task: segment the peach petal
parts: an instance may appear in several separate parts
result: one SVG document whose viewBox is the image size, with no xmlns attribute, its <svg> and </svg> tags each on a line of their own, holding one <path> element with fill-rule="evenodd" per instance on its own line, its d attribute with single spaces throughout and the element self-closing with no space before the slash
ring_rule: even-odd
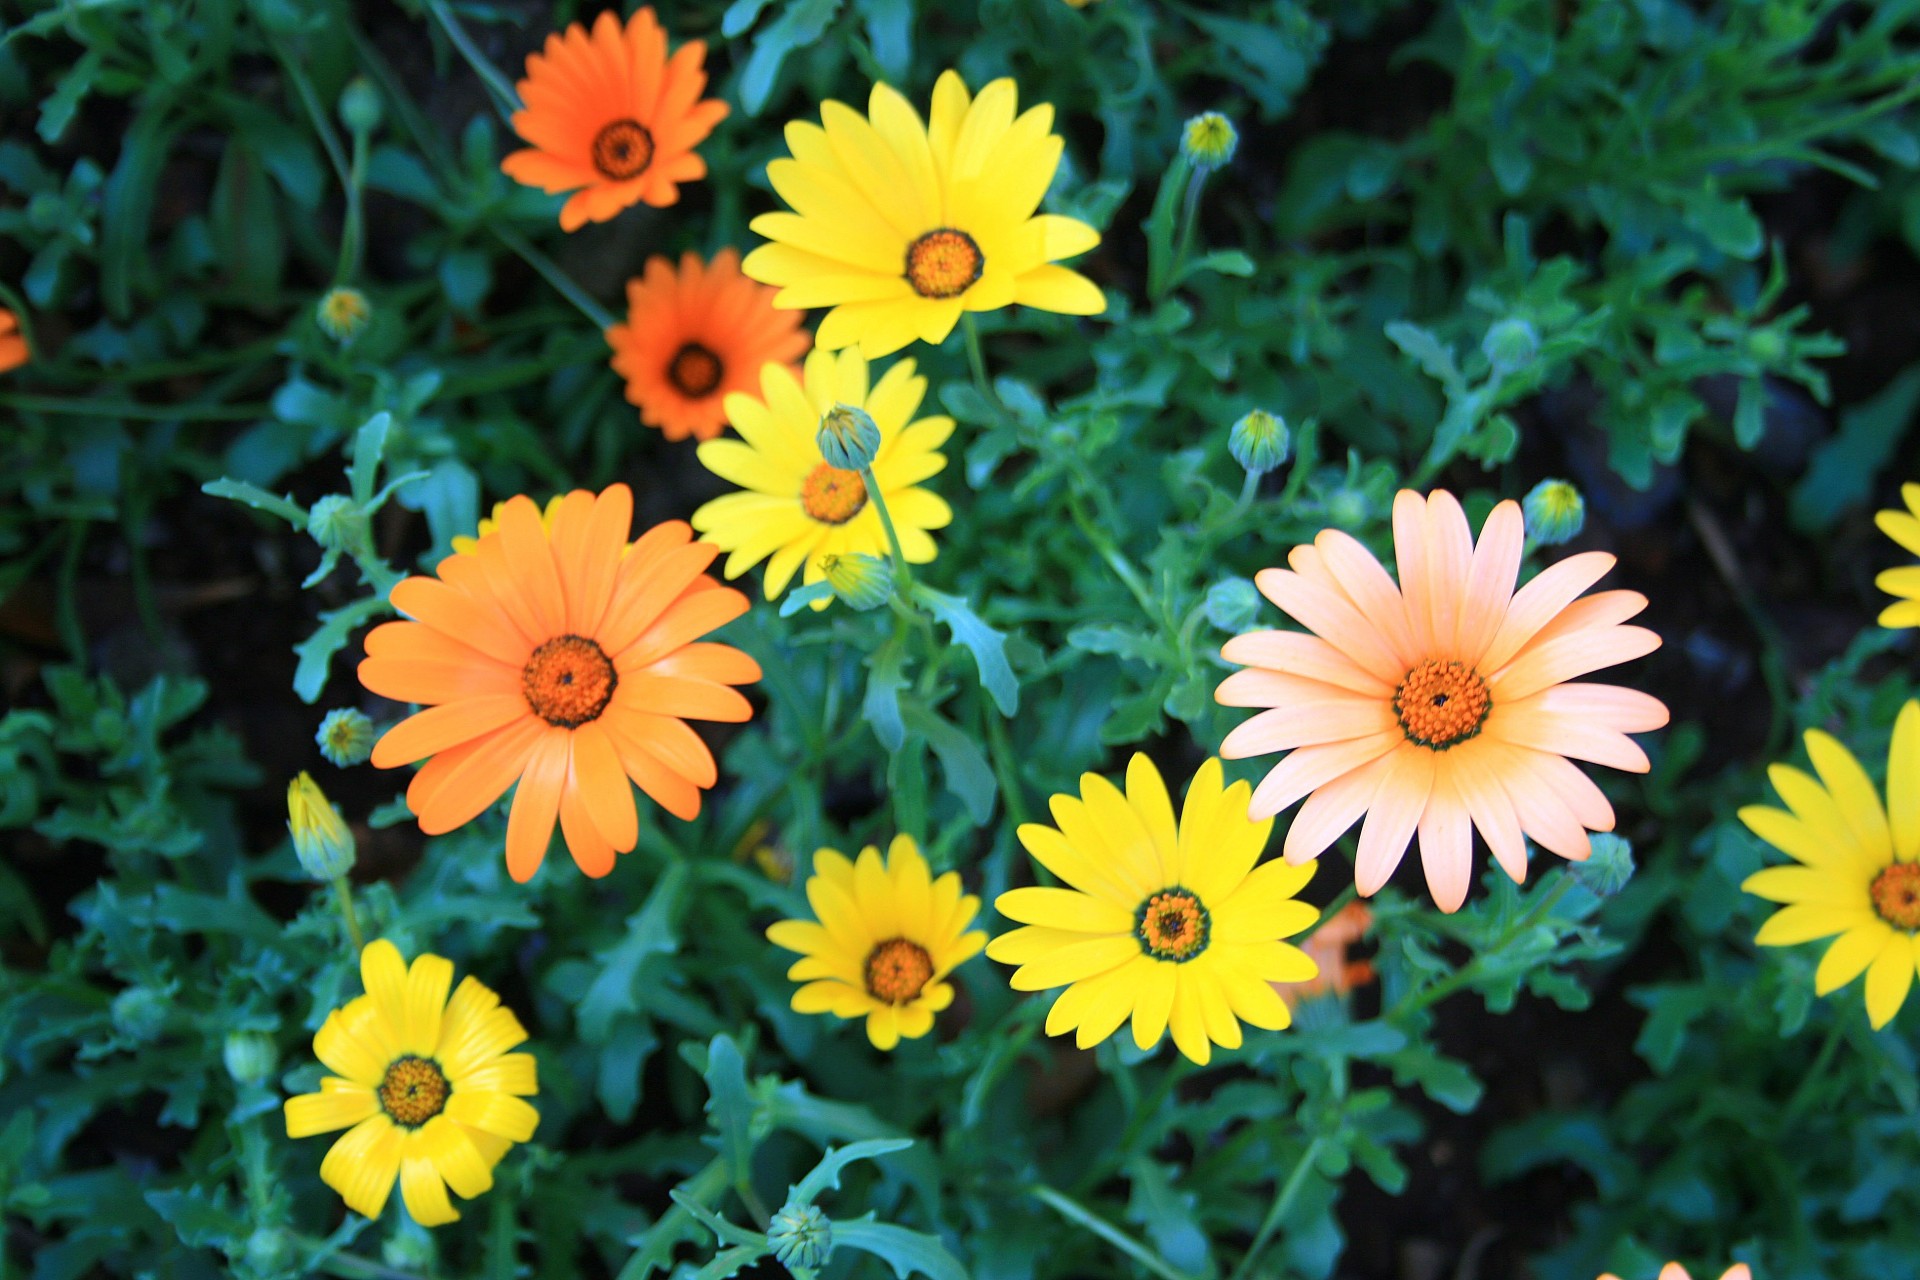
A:
<svg viewBox="0 0 1920 1280">
<path fill-rule="evenodd" d="M 1462 660 L 1477 665 L 1504 621 L 1513 594 L 1524 546 L 1524 519 L 1520 505 L 1510 499 L 1498 504 L 1483 525 L 1467 578 L 1465 602 L 1459 626 L 1458 651 Z"/>
<path fill-rule="evenodd" d="M 1408 619 L 1406 606 L 1398 587 L 1370 551 L 1347 533 L 1329 529 L 1317 535 L 1312 549 L 1318 553 L 1318 567 L 1325 577 L 1354 604 L 1398 658 L 1404 670 L 1414 665 L 1419 653 Z"/>
<path fill-rule="evenodd" d="M 1284 855 L 1289 862 L 1300 864 L 1315 858 L 1350 828 L 1371 805 L 1392 763 L 1401 753 L 1418 749 L 1408 746 L 1378 758 L 1324 785 L 1310 795 L 1292 820 L 1284 845 Z"/>
<path fill-rule="evenodd" d="M 1442 913 L 1454 913 L 1465 902 L 1472 878 L 1472 827 L 1469 810 L 1455 789 L 1447 770 L 1436 768 L 1432 794 L 1420 816 L 1418 828 L 1421 861 L 1431 896 Z"/>
<path fill-rule="evenodd" d="M 1288 570 L 1267 569 L 1255 574 L 1256 587 L 1272 602 L 1372 674 L 1393 685 L 1405 675 L 1406 668 L 1369 626 L 1361 613 L 1344 596 L 1319 581 Z"/>
<path fill-rule="evenodd" d="M 1487 680 L 1495 705 L 1522 700 L 1539 691 L 1590 672 L 1645 656 L 1659 647 L 1662 639 L 1654 632 L 1639 626 L 1617 626 L 1573 632 L 1529 647 L 1505 667 L 1495 671 Z"/>
<path fill-rule="evenodd" d="M 1430 552 L 1425 501 L 1413 490 L 1401 490 L 1396 494 L 1392 509 L 1392 525 L 1400 590 L 1405 601 L 1408 620 L 1418 651 L 1432 654 L 1438 648 L 1432 626 L 1432 585 L 1429 580 L 1428 559 Z"/>
<path fill-rule="evenodd" d="M 1435 773 L 1434 752 L 1415 747 L 1383 757 L 1391 763 L 1377 790 L 1362 827 L 1356 859 L 1356 887 L 1361 897 L 1370 897 L 1386 883 L 1402 859 L 1432 794 Z"/>
<path fill-rule="evenodd" d="M 1222 656 L 1226 661 L 1246 666 L 1263 668 L 1332 685 L 1355 692 L 1382 697 L 1390 697 L 1395 687 L 1393 683 L 1371 674 L 1329 642 L 1317 636 L 1296 632 L 1269 630 L 1247 633 L 1230 639 L 1221 649 Z"/>
<path fill-rule="evenodd" d="M 1254 791 L 1249 806 L 1249 817 L 1261 821 L 1278 814 L 1302 798 L 1337 778 L 1374 761 L 1405 740 L 1404 735 L 1395 730 L 1369 736 L 1296 749 L 1270 770 Z"/>
<path fill-rule="evenodd" d="M 1459 654 L 1459 633 L 1474 548 L 1471 532 L 1464 511 L 1455 497 L 1446 490 L 1434 490 L 1427 499 L 1426 524 L 1429 542 L 1426 561 L 1435 653 L 1453 657 Z"/>
<path fill-rule="evenodd" d="M 1535 634 L 1550 623 L 1568 605 L 1614 567 L 1616 558 L 1605 552 L 1585 552 L 1569 557 L 1550 566 L 1520 588 L 1508 606 L 1507 615 L 1479 663 L 1481 671 L 1497 670 L 1511 660 Z"/>
<path fill-rule="evenodd" d="M 1297 747 L 1342 741 L 1395 730 L 1398 726 L 1390 707 L 1377 701 L 1351 697 L 1299 703 L 1266 709 L 1232 730 L 1222 743 L 1220 754 L 1223 759 L 1238 759 Z"/>
</svg>

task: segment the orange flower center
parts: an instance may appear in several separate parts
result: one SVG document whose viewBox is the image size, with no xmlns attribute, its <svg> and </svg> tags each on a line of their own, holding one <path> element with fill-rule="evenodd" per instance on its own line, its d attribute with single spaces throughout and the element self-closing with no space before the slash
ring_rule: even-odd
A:
<svg viewBox="0 0 1920 1280">
<path fill-rule="evenodd" d="M 1155 894 L 1143 903 L 1137 914 L 1136 934 L 1145 953 L 1155 959 L 1183 962 L 1193 959 L 1207 948 L 1210 931 L 1210 916 L 1196 895 L 1184 889 L 1174 888 Z"/>
<path fill-rule="evenodd" d="M 949 299 L 961 294 L 981 277 L 984 267 L 984 256 L 974 239 L 966 232 L 950 228 L 939 228 L 918 237 L 906 248 L 904 277 L 919 296 L 934 299 Z"/>
<path fill-rule="evenodd" d="M 1487 683 L 1471 666 L 1457 661 L 1429 660 L 1410 670 L 1394 694 L 1393 706 L 1400 725 L 1410 742 L 1438 751 L 1475 737 L 1483 727 L 1492 705 Z"/>
<path fill-rule="evenodd" d="M 1895 927 L 1910 930 L 1920 930 L 1920 864 L 1896 863 L 1885 868 L 1873 881 L 1870 887 L 1871 900 L 1875 910 L 1882 919 Z"/>
<path fill-rule="evenodd" d="M 450 1085 L 435 1061 L 414 1056 L 405 1056 L 396 1060 L 390 1065 L 378 1090 L 379 1102 L 394 1123 L 415 1129 L 442 1112 L 450 1094 Z"/>
<path fill-rule="evenodd" d="M 690 341 L 682 346 L 670 362 L 667 373 L 669 380 L 678 391 L 691 398 L 700 398 L 711 394 L 721 384 L 723 367 L 719 357 L 706 346 Z"/>
<path fill-rule="evenodd" d="M 591 147 L 592 162 L 597 170 L 609 180 L 624 181 L 638 176 L 647 170 L 654 158 L 655 148 L 653 137 L 646 127 L 631 119 L 619 119 L 606 125 L 596 134 Z"/>
<path fill-rule="evenodd" d="M 543 644 L 534 651 L 523 670 L 523 693 L 532 712 L 552 725 L 572 729 L 598 718 L 605 710 L 619 682 L 614 665 L 595 641 L 573 635 L 562 635 Z"/>
<path fill-rule="evenodd" d="M 906 1004 L 919 996 L 933 974 L 933 962 L 926 948 L 903 938 L 893 938 L 876 944 L 865 963 L 865 978 L 867 989 L 875 998 L 894 1005 Z"/>
<path fill-rule="evenodd" d="M 836 468 L 824 463 L 814 468 L 803 483 L 800 497 L 805 514 L 825 524 L 839 525 L 850 521 L 864 508 L 868 500 L 867 490 L 859 472 Z"/>
</svg>

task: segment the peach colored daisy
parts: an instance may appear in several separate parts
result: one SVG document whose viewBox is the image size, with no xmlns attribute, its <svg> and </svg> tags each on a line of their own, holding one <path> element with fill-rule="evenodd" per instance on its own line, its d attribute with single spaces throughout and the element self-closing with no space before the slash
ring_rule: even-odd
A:
<svg viewBox="0 0 1920 1280">
<path fill-rule="evenodd" d="M 1589 832 L 1612 830 L 1615 814 L 1599 789 L 1571 759 L 1645 773 L 1650 761 L 1628 734 L 1658 729 L 1669 720 L 1664 704 L 1637 690 L 1568 680 L 1654 651 L 1660 638 L 1643 627 L 1623 625 L 1648 603 L 1638 592 L 1615 590 L 1582 597 L 1616 562 L 1610 554 L 1589 551 L 1557 562 L 1515 592 L 1525 535 L 1520 504 L 1504 500 L 1490 515 L 1476 545 L 1458 500 L 1442 489 L 1425 498 L 1403 489 L 1392 507 L 1399 585 L 1365 547 L 1344 532 L 1329 530 L 1289 554 L 1290 569 L 1269 568 L 1255 576 L 1259 591 L 1313 634 L 1269 630 L 1235 637 L 1222 650 L 1225 659 L 1248 668 L 1224 679 L 1215 694 L 1221 705 L 1266 708 L 1228 734 L 1220 754 L 1231 759 L 1288 751 L 1253 793 L 1252 816 L 1268 818 L 1306 797 L 1286 836 L 1285 856 L 1296 863 L 1315 858 L 1365 814 L 1357 852 L 1356 887 L 1369 897 L 1391 877 L 1417 831 L 1429 890 L 1443 912 L 1459 909 L 1472 875 L 1472 829 L 1477 827 L 1500 865 L 1516 883 L 1526 876 L 1525 837 L 1572 861 L 1590 855 Z"/>
</svg>

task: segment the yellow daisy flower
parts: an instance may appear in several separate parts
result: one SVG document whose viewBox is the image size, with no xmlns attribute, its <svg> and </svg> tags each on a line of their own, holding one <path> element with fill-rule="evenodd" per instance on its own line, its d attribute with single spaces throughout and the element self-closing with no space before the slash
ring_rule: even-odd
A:
<svg viewBox="0 0 1920 1280">
<path fill-rule="evenodd" d="M 479 520 L 475 534 L 470 537 L 457 535 L 450 540 L 451 552 L 455 554 L 470 554 L 477 549 L 480 540 L 496 530 L 507 502 L 503 501 L 494 504 L 490 515 Z M 541 517 L 543 527 L 551 534 L 554 520 L 564 500 L 564 495 L 554 495 L 544 506 Z"/>
<path fill-rule="evenodd" d="M 1758 931 L 1757 944 L 1783 947 L 1839 934 L 1822 959 L 1815 976 L 1815 992 L 1823 997 L 1866 972 L 1865 1001 L 1872 1027 L 1884 1027 L 1900 1010 L 1920 963 L 1920 783 L 1920 702 L 1910 700 L 1897 716 L 1887 765 L 1887 806 L 1856 758 L 1831 735 L 1811 729 L 1804 740 L 1819 780 L 1786 765 L 1771 766 L 1768 776 L 1788 809 L 1747 805 L 1737 815 L 1754 833 L 1801 864 L 1767 868 L 1746 878 L 1742 890 L 1784 906 Z"/>
<path fill-rule="evenodd" d="M 866 410 L 880 430 L 882 442 L 871 466 L 908 562 L 919 565 L 934 560 L 937 546 L 927 532 L 950 524 L 953 511 L 942 498 L 920 485 L 941 471 L 947 459 L 937 451 L 954 429 L 948 416 L 914 418 L 928 386 L 910 358 L 897 362 L 870 388 L 868 362 L 856 349 L 833 354 L 817 349 L 806 358 L 803 384 L 782 364 L 763 365 L 761 398 L 739 393 L 727 396 L 724 409 L 741 439 L 713 440 L 698 445 L 698 458 L 711 471 L 745 490 L 708 501 L 692 515 L 693 528 L 730 554 L 723 571 L 729 581 L 766 558 L 765 598 L 777 598 L 799 570 L 806 584 L 822 579 L 827 557 L 860 553 L 886 557 L 890 551 L 884 528 L 859 472 L 832 467 L 823 460 L 816 441 L 822 417 L 838 403 Z"/>
<path fill-rule="evenodd" d="M 447 1197 L 448 1185 L 465 1200 L 477 1197 L 492 1187 L 492 1170 L 513 1144 L 531 1139 L 539 1114 L 524 1098 L 538 1094 L 535 1059 L 529 1054 L 507 1052 L 528 1038 L 520 1023 L 494 992 L 470 975 L 448 999 L 454 967 L 446 958 L 423 953 L 408 967 L 392 942 L 378 939 L 360 953 L 364 994 L 331 1013 L 314 1038 L 314 1053 L 335 1075 L 322 1078 L 320 1092 L 290 1097 L 284 1105 L 288 1137 L 299 1138 L 348 1128 L 322 1161 L 321 1177 L 352 1209 L 370 1218 L 379 1217 L 398 1177 L 407 1212 L 422 1226 L 438 1226 L 460 1218 Z"/>
<path fill-rule="evenodd" d="M 1896 629 L 1920 626 L 1920 564 L 1887 569 L 1876 576 L 1875 586 L 1900 599 L 1884 608 L 1878 618 L 1879 626 Z M 1920 556 L 1920 484 L 1908 483 L 1902 486 L 1901 495 L 1907 510 L 1886 510 L 1876 513 L 1875 521 L 1880 530 L 1910 553 Z"/>
<path fill-rule="evenodd" d="M 1082 775 L 1080 796 L 1054 795 L 1049 804 L 1057 827 L 1030 822 L 1016 832 L 1031 855 L 1069 887 L 1014 888 L 996 899 L 999 913 L 1026 926 L 993 939 L 988 957 L 1018 967 L 1010 979 L 1015 990 L 1034 991 L 1066 986 L 1049 1013 L 1045 1029 L 1053 1036 L 1077 1028 L 1076 1042 L 1083 1050 L 1105 1040 L 1131 1017 L 1133 1040 L 1143 1051 L 1157 1045 L 1169 1028 L 1179 1050 L 1196 1063 L 1207 1064 L 1213 1044 L 1236 1049 L 1242 1042 L 1240 1022 L 1275 1030 L 1290 1026 L 1290 1012 L 1271 984 L 1303 982 L 1318 976 L 1318 964 L 1299 948 L 1278 940 L 1312 926 L 1319 912 L 1293 897 L 1311 878 L 1315 866 L 1275 860 L 1255 869 L 1273 822 L 1248 818 L 1250 787 L 1243 781 L 1224 788 L 1221 763 L 1211 758 L 1195 773 L 1177 823 L 1169 794 L 1153 762 L 1137 753 L 1128 764 L 1125 793 L 1097 774 Z"/>
<path fill-rule="evenodd" d="M 979 910 L 979 898 L 963 894 L 959 873 L 949 871 L 935 880 L 911 836 L 897 835 L 884 862 L 875 846 L 865 847 L 854 862 L 833 849 L 818 849 L 805 889 L 818 921 L 787 919 L 768 927 L 767 937 L 779 947 L 802 954 L 787 972 L 789 978 L 804 984 L 793 994 L 792 1007 L 803 1014 L 831 1013 L 843 1019 L 865 1016 L 868 1038 L 877 1049 L 892 1050 L 902 1038 L 923 1037 L 932 1027 L 935 1014 L 951 1005 L 955 993 L 946 976 L 985 946 L 986 933 L 967 929 Z"/>
<path fill-rule="evenodd" d="M 785 130 L 792 158 L 770 162 L 767 177 L 792 211 L 763 214 L 750 226 L 773 243 L 754 250 L 741 265 L 747 277 L 782 288 L 774 305 L 785 308 L 831 307 L 814 339 L 826 351 L 856 345 L 870 358 L 889 354 L 918 339 L 937 344 L 948 336 L 964 311 L 991 311 L 1016 303 L 1063 314 L 1098 315 L 1107 305 L 1097 285 L 1057 262 L 1095 248 L 1099 233 L 1078 219 L 1035 213 L 1063 154 L 1050 105 L 1037 105 L 1016 116 L 1017 89 L 1012 79 L 997 79 L 972 98 L 958 73 L 948 70 L 937 81 L 927 124 L 901 94 L 885 84 L 874 85 L 866 117 L 836 100 L 823 103 L 820 125 L 795 120 Z"/>
</svg>

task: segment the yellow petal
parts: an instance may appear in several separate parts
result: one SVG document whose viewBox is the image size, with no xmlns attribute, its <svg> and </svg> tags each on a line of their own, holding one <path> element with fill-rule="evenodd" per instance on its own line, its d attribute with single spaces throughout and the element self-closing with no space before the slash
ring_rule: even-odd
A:
<svg viewBox="0 0 1920 1280">
<path fill-rule="evenodd" d="M 377 1112 L 380 1108 L 371 1087 L 333 1077 L 322 1079 L 320 1092 L 287 1098 L 283 1106 L 288 1138 L 301 1138 L 351 1127 Z"/>
<path fill-rule="evenodd" d="M 406 1041 L 406 1005 L 407 967 L 397 947 L 387 939 L 378 939 L 363 948 L 360 959 L 363 987 L 378 1011 L 392 1040 L 403 1048 Z"/>
<path fill-rule="evenodd" d="M 1875 514 L 1875 523 L 1883 533 L 1911 553 L 1920 556 L 1920 520 L 1908 512 L 1882 511 Z"/>
<path fill-rule="evenodd" d="M 442 1020 L 452 982 L 453 966 L 449 960 L 428 952 L 416 957 L 408 973 L 405 989 L 401 1048 L 403 1052 L 426 1056 L 434 1052 L 439 1042 Z"/>
<path fill-rule="evenodd" d="M 1807 749 L 1819 775 L 1841 810 L 1860 847 L 1883 865 L 1891 859 L 1891 842 L 1887 819 L 1880 797 L 1871 780 L 1850 751 L 1831 735 L 1817 729 L 1808 731 L 1805 737 Z"/>
<path fill-rule="evenodd" d="M 1183 966 L 1174 963 L 1161 962 L 1151 964 L 1133 993 L 1132 1034 L 1136 1047 L 1145 1050 L 1155 1046 L 1166 1031 L 1178 983 L 1178 972 Z"/>
<path fill-rule="evenodd" d="M 384 1022 L 369 997 L 359 997 L 342 1008 L 331 1012 L 314 1038 L 314 1051 L 319 1060 L 339 1076 L 371 1087 L 379 1084 L 397 1051 L 385 1033 Z"/>
<path fill-rule="evenodd" d="M 538 1092 L 536 1059 L 529 1053 L 508 1053 L 490 1059 L 458 1077 L 449 1076 L 449 1082 L 455 1090 L 495 1091 L 521 1096 L 535 1096 Z"/>
<path fill-rule="evenodd" d="M 1853 877 L 1823 869 L 1789 865 L 1770 867 L 1750 875 L 1741 883 L 1742 890 L 1773 902 L 1788 903 L 1802 902 L 1841 907 L 1864 907 L 1870 902 L 1866 885 Z"/>
<path fill-rule="evenodd" d="M 1876 919 L 1850 928 L 1834 941 L 1823 956 L 1815 975 L 1816 995 L 1825 996 L 1849 983 L 1862 974 L 1885 947 L 1893 931 L 1884 923 Z"/>
<path fill-rule="evenodd" d="M 1880 953 L 1873 961 L 1867 971 L 1865 1002 L 1871 1026 L 1877 1031 L 1892 1020 L 1903 1004 L 1916 972 L 1912 946 L 1907 935 L 1891 932 Z"/>
<path fill-rule="evenodd" d="M 1869 918 L 1869 912 L 1863 908 L 1857 910 L 1818 904 L 1796 904 L 1785 907 L 1767 920 L 1756 936 L 1755 943 L 1765 946 L 1786 946 L 1842 933 Z"/>
<path fill-rule="evenodd" d="M 898 1009 L 889 1004 L 877 1004 L 867 1016 L 866 1029 L 871 1045 L 882 1051 L 890 1051 L 898 1044 L 901 1033 Z"/>
<path fill-rule="evenodd" d="M 1170 796 L 1158 770 L 1144 753 L 1136 753 L 1129 761 L 1126 774 L 1126 799 L 1137 815 L 1159 855 L 1164 884 L 1181 884 L 1182 874 L 1178 828 Z"/>
<path fill-rule="evenodd" d="M 348 1207 L 368 1218 L 379 1217 L 390 1194 L 399 1169 L 402 1134 L 384 1114 L 377 1114 L 362 1121 L 334 1144 L 323 1161 L 320 1172 L 323 1181 L 341 1195 Z"/>
<path fill-rule="evenodd" d="M 488 1191 L 493 1183 L 492 1166 L 470 1137 L 471 1131 L 443 1115 L 432 1117 L 418 1132 L 415 1145 L 430 1161 L 451 1188 L 464 1199 L 472 1199 Z"/>
<path fill-rule="evenodd" d="M 1076 935 L 1081 940 L 1054 950 L 1049 954 L 1025 964 L 1011 976 L 1010 985 L 1014 990 L 1035 991 L 1091 979 L 1141 956 L 1139 944 L 1131 935 L 1092 936 Z"/>
<path fill-rule="evenodd" d="M 1920 857 L 1920 701 L 1910 700 L 1903 706 L 1896 719 L 1888 760 L 1887 793 L 1889 816 L 1895 856 L 1900 861 L 1911 862 Z"/>
<path fill-rule="evenodd" d="M 447 1194 L 446 1185 L 431 1159 L 421 1156 L 406 1156 L 401 1160 L 400 1177 L 404 1204 L 410 1216 L 422 1226 L 433 1227 L 457 1221 L 460 1215 L 453 1207 Z"/>
<path fill-rule="evenodd" d="M 996 900 L 996 908 L 1003 916 L 1021 923 L 1095 934 L 1131 934 L 1134 927 L 1134 915 L 1112 901 L 1069 889 L 1038 887 L 1026 887 L 1003 892 Z"/>
<path fill-rule="evenodd" d="M 503 1093 L 465 1090 L 454 1092 L 449 1099 L 444 1114 L 453 1120 L 519 1142 L 526 1142 L 532 1137 L 539 1120 L 539 1112 L 522 1098 Z"/>
</svg>

